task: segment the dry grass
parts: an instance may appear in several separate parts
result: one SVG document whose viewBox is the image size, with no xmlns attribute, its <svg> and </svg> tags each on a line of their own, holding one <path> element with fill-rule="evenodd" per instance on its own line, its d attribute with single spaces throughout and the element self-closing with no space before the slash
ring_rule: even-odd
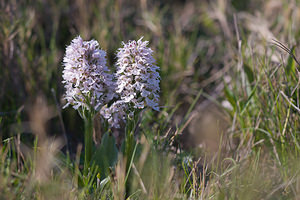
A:
<svg viewBox="0 0 300 200">
<path fill-rule="evenodd" d="M 297 63 L 283 51 L 272 44 L 273 39 L 280 41 L 297 55 L 300 26 L 299 1 L 292 0 L 241 1 L 237 0 L 169 1 L 164 2 L 145 0 L 123 1 L 119 0 L 33 1 L 2 0 L 0 4 L 0 181 L 0 199 L 207 199 L 299 199 L 299 157 L 300 153 L 299 136 L 299 76 Z M 61 63 L 65 47 L 78 33 L 85 39 L 95 38 L 107 52 L 110 66 L 115 60 L 115 51 L 123 40 L 136 39 L 142 36 L 149 41 L 161 70 L 161 104 L 164 108 L 158 113 L 146 110 L 141 122 L 137 139 L 138 147 L 129 173 L 126 169 L 126 160 L 120 156 L 116 165 L 109 169 L 111 175 L 104 177 L 96 166 L 92 166 L 88 179 L 82 176 L 82 157 L 83 125 L 77 114 L 71 109 L 61 110 L 63 89 L 61 82 Z M 101 125 L 97 125 L 94 139 L 101 146 Z M 115 136 L 122 134 L 122 130 L 115 130 Z"/>
</svg>

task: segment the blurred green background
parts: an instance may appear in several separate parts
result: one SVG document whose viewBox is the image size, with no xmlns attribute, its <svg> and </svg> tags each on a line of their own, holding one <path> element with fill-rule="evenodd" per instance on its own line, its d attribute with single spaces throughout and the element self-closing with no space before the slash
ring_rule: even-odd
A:
<svg viewBox="0 0 300 200">
<path fill-rule="evenodd" d="M 143 36 L 153 50 L 156 63 L 161 69 L 161 94 L 160 104 L 162 108 L 160 112 L 146 111 L 141 126 L 141 131 L 156 149 L 174 153 L 180 161 L 184 160 L 181 156 L 192 155 L 193 161 L 194 179 L 187 184 L 182 182 L 181 193 L 192 192 L 195 198 L 216 197 L 220 199 L 275 199 L 296 198 L 299 193 L 298 162 L 300 153 L 299 120 L 299 104 L 300 100 L 298 67 L 293 59 L 272 44 L 272 39 L 279 40 L 290 48 L 295 47 L 296 58 L 300 34 L 300 2 L 295 0 L 120 0 L 0 0 L 0 140 L 5 142 L 7 138 L 19 139 L 23 143 L 32 145 L 34 140 L 33 131 L 42 130 L 49 136 L 58 137 L 65 134 L 71 154 L 74 159 L 78 146 L 83 140 L 83 124 L 77 113 L 71 108 L 60 110 L 63 105 L 62 64 L 65 48 L 78 34 L 85 40 L 96 39 L 107 53 L 109 66 L 114 71 L 115 53 L 123 41 L 136 40 Z M 192 185 L 194 189 L 185 191 L 185 185 Z M 201 159 L 201 168 L 194 162 Z M 197 172 L 198 167 L 206 172 Z M 210 177 L 211 182 L 207 183 L 206 177 Z M 41 127 L 33 125 L 41 123 Z M 120 130 L 115 130 L 117 136 Z"/>
</svg>

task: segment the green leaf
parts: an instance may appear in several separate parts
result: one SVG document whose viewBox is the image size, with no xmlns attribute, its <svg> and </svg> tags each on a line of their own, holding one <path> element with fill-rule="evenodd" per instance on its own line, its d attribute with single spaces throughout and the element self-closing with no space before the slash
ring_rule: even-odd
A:
<svg viewBox="0 0 300 200">
<path fill-rule="evenodd" d="M 247 100 L 244 104 L 242 108 L 241 115 L 244 113 L 250 102 L 250 101 L 255 93 L 255 91 L 256 93 L 257 83 L 251 92 L 248 98 L 247 99 Z"/>
<path fill-rule="evenodd" d="M 251 68 L 248 64 L 244 64 L 244 70 L 247 76 L 249 83 L 252 83 L 254 80 L 254 76 L 253 72 Z"/>
<path fill-rule="evenodd" d="M 237 101 L 231 90 L 228 88 L 226 84 L 225 83 L 224 92 L 227 99 L 234 109 L 235 111 L 237 107 L 237 103 L 236 103 Z"/>
<path fill-rule="evenodd" d="M 287 65 L 286 70 L 287 75 L 290 75 L 291 73 L 294 74 L 296 69 L 296 63 L 292 56 L 289 56 Z M 295 55 L 295 46 L 293 46 L 291 50 L 291 53 Z"/>
<path fill-rule="evenodd" d="M 92 164 L 93 162 L 100 167 L 100 172 L 101 180 L 108 176 L 109 174 L 109 168 L 114 166 L 116 164 L 118 157 L 118 150 L 116 146 L 115 138 L 108 133 L 105 133 L 103 137 L 100 145 L 96 150 L 92 158 Z"/>
</svg>

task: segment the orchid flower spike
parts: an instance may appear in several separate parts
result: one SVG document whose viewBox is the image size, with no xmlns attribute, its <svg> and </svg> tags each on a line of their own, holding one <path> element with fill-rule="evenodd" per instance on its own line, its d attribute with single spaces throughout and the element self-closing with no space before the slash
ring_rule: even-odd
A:
<svg viewBox="0 0 300 200">
<path fill-rule="evenodd" d="M 115 85 L 113 81 L 113 76 L 110 72 L 106 64 L 106 52 L 100 49 L 98 42 L 94 40 L 88 41 L 83 41 L 81 37 L 79 36 L 72 40 L 71 44 L 67 46 L 65 56 L 63 60 L 63 83 L 66 90 L 64 98 L 67 102 L 64 108 L 70 105 L 72 105 L 74 109 L 86 109 L 90 111 L 99 111 L 101 107 L 109 102 L 115 95 L 114 89 Z"/>
</svg>

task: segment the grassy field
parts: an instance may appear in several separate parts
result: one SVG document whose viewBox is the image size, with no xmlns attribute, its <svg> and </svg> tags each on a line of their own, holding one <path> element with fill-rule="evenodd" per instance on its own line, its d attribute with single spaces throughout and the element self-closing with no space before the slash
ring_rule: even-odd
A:
<svg viewBox="0 0 300 200">
<path fill-rule="evenodd" d="M 115 0 L 0 0 L 0 199 L 183 199 L 300 199 L 300 75 L 298 63 L 273 40 L 281 41 L 297 57 L 298 43 L 300 36 L 300 2 L 296 0 L 196 0 L 133 0 L 129 1 Z M 145 108 L 140 116 L 133 140 L 135 145 L 129 150 L 122 150 L 129 123 L 105 133 L 100 117 L 94 119 L 93 144 L 93 157 L 88 174 L 84 173 L 84 122 L 72 107 L 61 109 L 67 103 L 62 99 L 65 92 L 62 82 L 63 60 L 66 46 L 79 34 L 85 40 L 96 39 L 107 53 L 108 65 L 115 71 L 116 51 L 121 45 L 122 41 L 137 40 L 142 36 L 148 41 L 160 70 L 160 112 Z"/>
</svg>

